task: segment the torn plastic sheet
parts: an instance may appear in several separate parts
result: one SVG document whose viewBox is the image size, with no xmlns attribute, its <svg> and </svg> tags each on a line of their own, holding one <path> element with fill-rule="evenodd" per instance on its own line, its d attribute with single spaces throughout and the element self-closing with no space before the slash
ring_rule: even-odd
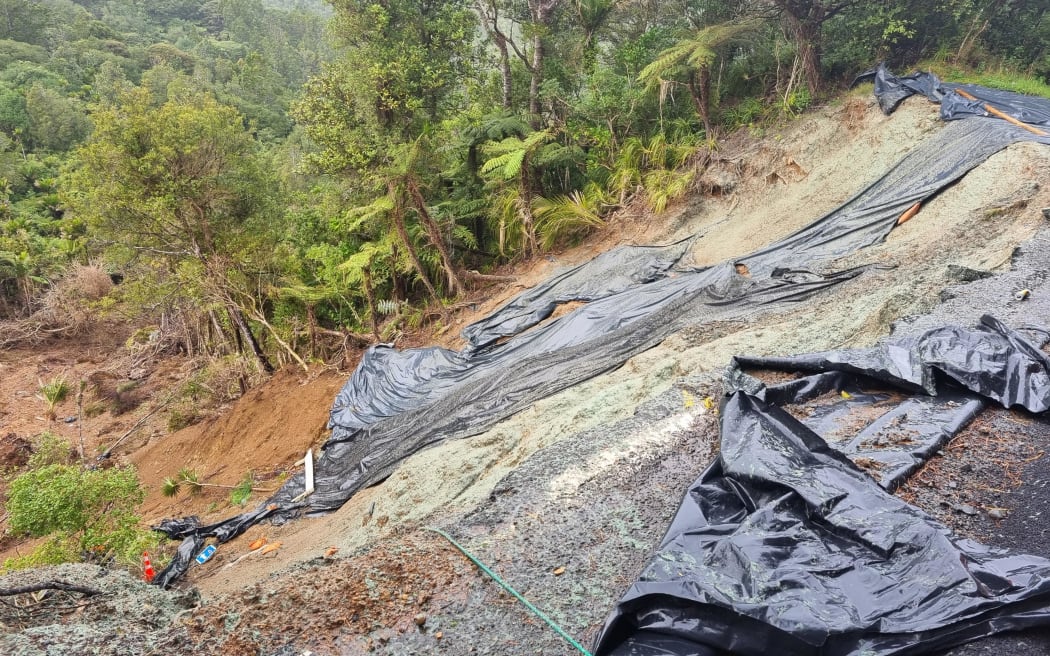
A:
<svg viewBox="0 0 1050 656">
<path fill-rule="evenodd" d="M 890 114 L 907 98 L 913 95 L 920 95 L 941 105 L 941 116 L 945 121 L 978 116 L 991 116 L 983 105 L 988 104 L 1010 116 L 1030 125 L 1050 126 L 1050 103 L 1042 98 L 967 84 L 955 84 L 942 82 L 935 74 L 928 72 L 918 72 L 904 76 L 896 76 L 887 69 L 884 64 L 862 74 L 855 79 L 853 85 L 865 81 L 873 81 L 874 91 L 883 113 Z M 960 89 L 978 100 L 971 100 L 958 93 Z"/>
<path fill-rule="evenodd" d="M 785 358 L 762 358 L 739 356 L 735 360 L 739 366 L 819 372 L 837 371 L 863 375 L 909 391 L 938 395 L 938 379 L 945 377 L 973 392 L 991 399 L 1008 408 L 1018 406 L 1037 414 L 1050 410 L 1050 360 L 1037 345 L 991 316 L 984 316 L 975 330 L 951 326 L 929 331 L 917 337 L 896 339 L 876 348 L 824 352 Z"/>
<path fill-rule="evenodd" d="M 827 428 L 826 417 L 795 418 L 779 405 L 799 403 L 851 384 L 856 389 L 877 385 L 912 395 L 856 433 L 870 436 L 892 424 L 914 439 L 884 445 L 885 452 L 911 457 L 917 447 L 927 456 L 971 418 L 980 404 L 993 401 L 1041 413 L 1050 403 L 1050 364 L 1035 344 L 988 316 L 973 330 L 947 326 L 910 339 L 889 340 L 874 348 L 783 358 L 737 358 L 727 378 L 731 392 L 721 412 L 721 451 L 716 461 L 689 490 L 656 554 L 618 605 L 597 640 L 595 656 L 661 656 L 701 654 L 812 656 L 929 653 L 994 633 L 1050 623 L 1050 561 L 1039 557 L 1015 555 L 952 537 L 946 527 L 886 491 L 895 481 L 875 480 L 856 465 L 863 453 L 855 439 L 833 447 L 808 425 Z M 741 366 L 812 373 L 804 379 L 767 388 L 741 371 Z M 847 405 L 883 401 L 888 397 L 860 393 L 844 400 Z M 933 406 L 926 389 L 943 402 Z"/>
<path fill-rule="evenodd" d="M 833 403 L 806 407 L 802 423 L 818 434 L 836 449 L 862 465 L 882 487 L 892 490 L 921 466 L 986 407 L 985 399 L 968 391 L 949 388 L 937 396 L 915 396 L 904 399 L 903 395 L 871 390 L 879 381 L 834 370 L 820 372 L 767 388 L 759 382 L 750 379 L 738 369 L 734 369 L 734 384 L 764 401 L 779 406 L 796 406 L 830 393 L 840 394 Z"/>
<path fill-rule="evenodd" d="M 627 290 L 640 284 L 650 283 L 667 276 L 697 238 L 691 237 L 668 246 L 622 246 L 602 253 L 586 264 L 571 268 L 519 295 L 490 315 L 465 327 L 461 334 L 473 350 L 486 347 L 503 337 L 515 335 L 541 322 L 551 315 L 559 303 L 595 301 Z"/>
<path fill-rule="evenodd" d="M 784 308 L 863 272 L 859 270 L 833 271 L 834 259 L 883 241 L 906 209 L 935 195 L 996 152 L 1019 140 L 1049 141 L 1005 122 L 977 119 L 950 123 L 910 152 L 888 172 L 836 210 L 766 248 L 736 260 L 701 269 L 685 269 L 678 264 L 682 243 L 658 248 L 626 248 L 598 258 L 544 287 L 540 293 L 525 292 L 467 332 L 468 346 L 460 351 L 438 348 L 399 351 L 383 344 L 369 349 L 337 399 L 330 418 L 331 435 L 315 465 L 315 493 L 294 503 L 305 487 L 302 473 L 295 475 L 256 510 L 208 526 L 184 527 L 195 536 L 229 540 L 265 517 L 277 521 L 335 510 L 362 488 L 382 481 L 407 457 L 441 441 L 476 435 L 538 400 L 612 369 L 685 327 L 726 320 L 745 320 Z M 564 316 L 542 323 L 555 304 L 572 300 L 591 300 Z M 167 586 L 185 571 L 176 562 L 158 576 L 157 582 Z"/>
</svg>

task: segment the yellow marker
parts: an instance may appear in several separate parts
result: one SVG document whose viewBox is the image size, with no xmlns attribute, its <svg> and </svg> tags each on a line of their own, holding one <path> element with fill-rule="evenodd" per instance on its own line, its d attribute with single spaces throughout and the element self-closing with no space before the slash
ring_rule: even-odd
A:
<svg viewBox="0 0 1050 656">
<path fill-rule="evenodd" d="M 683 389 L 682 394 L 684 407 L 688 409 L 693 407 L 695 402 L 694 398 L 691 393 Z"/>
<path fill-rule="evenodd" d="M 843 391 L 840 392 L 841 397 L 848 400 L 852 398 L 852 395 L 847 392 L 843 390 Z"/>
<path fill-rule="evenodd" d="M 704 398 L 703 403 L 705 408 L 709 410 L 715 409 L 715 404 L 712 398 L 709 396 Z"/>
</svg>

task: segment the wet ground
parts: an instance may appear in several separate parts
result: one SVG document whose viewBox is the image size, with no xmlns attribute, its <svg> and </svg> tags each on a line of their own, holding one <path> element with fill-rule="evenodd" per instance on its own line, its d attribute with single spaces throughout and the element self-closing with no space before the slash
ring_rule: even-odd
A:
<svg viewBox="0 0 1050 656">
<path fill-rule="evenodd" d="M 948 448 L 942 461 L 933 463 L 943 473 L 926 477 L 925 491 L 917 492 L 916 503 L 961 534 L 993 546 L 1050 558 L 1050 456 L 1050 420 L 1018 412 L 988 411 L 977 421 L 982 423 L 972 444 L 963 441 L 954 449 Z M 982 314 L 990 314 L 1014 326 L 1050 326 L 1050 229 L 1045 228 L 1015 251 L 1011 270 L 947 289 L 942 294 L 943 302 L 927 314 L 894 325 L 896 334 L 913 334 L 946 322 L 973 324 Z M 1050 652 L 1050 628 L 998 635 L 946 652 L 954 656 L 1009 654 L 1019 656 L 1044 656 Z M 951 508 L 958 503 L 976 507 L 1002 507 L 1006 518 L 996 519 L 982 511 L 972 516 Z M 967 498 L 958 498 L 956 490 L 973 490 Z M 1006 462 L 1015 465 L 1005 472 L 998 464 Z M 1017 298 L 1022 289 L 1031 292 L 1021 300 Z M 917 491 L 922 483 L 912 484 Z M 957 487 L 948 487 L 953 480 Z"/>
<path fill-rule="evenodd" d="M 190 593 L 154 600 L 136 584 L 114 585 L 105 607 L 114 621 L 85 628 L 67 598 L 56 608 L 37 606 L 36 626 L 69 622 L 48 641 L 46 630 L 0 637 L 0 652 L 16 654 L 69 653 L 143 654 L 156 653 L 303 654 L 432 654 L 553 655 L 577 653 L 562 638 L 425 526 L 435 525 L 451 535 L 585 645 L 589 645 L 611 608 L 632 582 L 660 540 L 686 489 L 717 453 L 718 437 L 713 407 L 722 393 L 721 372 L 734 352 L 782 355 L 849 345 L 862 346 L 887 333 L 891 322 L 906 313 L 919 315 L 893 325 L 896 333 L 913 333 L 946 323 L 971 324 L 988 312 L 1014 326 L 1050 322 L 1050 232 L 1044 227 L 1024 243 L 1010 270 L 991 277 L 987 270 L 1009 265 L 1009 247 L 1032 235 L 1033 213 L 1019 214 L 1038 192 L 983 166 L 929 205 L 886 244 L 859 255 L 857 264 L 899 259 L 896 269 L 874 269 L 802 307 L 760 320 L 702 325 L 682 332 L 618 370 L 539 403 L 482 435 L 417 454 L 383 485 L 365 491 L 332 516 L 300 522 L 277 557 L 298 552 L 300 561 L 246 561 L 242 568 L 184 582 L 205 589 L 205 603 L 191 610 L 179 605 Z M 1050 539 L 1041 521 L 1050 500 L 1050 457 L 1050 429 L 1043 420 L 1002 411 L 985 415 L 899 492 L 958 533 L 998 546 L 1050 557 Z M 956 654 L 1050 654 L 1049 633 L 1030 632 L 993 638 L 949 652 Z M 1011 150 L 990 163 L 1004 167 L 1026 161 L 1035 151 Z M 143 622 L 123 609 L 144 603 L 162 609 Z M 755 239 L 764 239 L 762 216 L 754 220 Z M 91 568 L 78 572 L 79 578 L 110 574 Z M 2 617 L 9 631 L 18 630 L 20 620 Z M 910 132 L 898 134 L 901 149 L 915 137 Z M 320 556 L 329 545 L 340 548 L 330 558 Z M 1022 204 L 1011 210 L 1014 192 L 1021 192 Z M 995 207 L 976 210 L 990 196 Z M 1014 300 L 1022 288 L 1030 291 L 1025 300 Z"/>
</svg>

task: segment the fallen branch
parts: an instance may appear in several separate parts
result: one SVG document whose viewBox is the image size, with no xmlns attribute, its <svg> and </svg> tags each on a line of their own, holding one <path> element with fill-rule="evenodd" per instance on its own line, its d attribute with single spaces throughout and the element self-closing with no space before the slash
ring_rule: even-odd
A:
<svg viewBox="0 0 1050 656">
<path fill-rule="evenodd" d="M 37 592 L 45 590 L 56 590 L 79 593 L 89 596 L 94 596 L 104 594 L 101 590 L 54 580 L 46 582 L 10 588 L 0 588 L 0 597 Z"/>
<path fill-rule="evenodd" d="M 515 282 L 518 277 L 512 276 L 486 274 L 482 274 L 474 270 L 461 271 L 461 277 L 467 280 L 481 282 Z"/>
<path fill-rule="evenodd" d="M 122 443 L 148 420 L 152 416 L 169 405 L 175 396 L 170 396 L 159 405 L 137 421 L 136 423 L 101 454 L 96 460 L 101 461 L 107 459 L 112 455 L 112 450 Z"/>
<path fill-rule="evenodd" d="M 370 336 L 364 335 L 347 331 L 338 331 L 325 328 L 319 326 L 314 329 L 319 334 L 326 335 L 339 338 L 345 340 L 353 341 L 365 346 L 372 345 L 376 341 Z"/>
</svg>

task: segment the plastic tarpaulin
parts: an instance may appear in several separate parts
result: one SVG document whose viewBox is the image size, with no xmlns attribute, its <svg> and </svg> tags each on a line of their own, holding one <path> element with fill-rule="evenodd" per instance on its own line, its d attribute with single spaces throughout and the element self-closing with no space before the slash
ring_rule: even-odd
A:
<svg viewBox="0 0 1050 656">
<path fill-rule="evenodd" d="M 744 318 L 785 307 L 862 273 L 858 270 L 834 271 L 833 260 L 884 240 L 907 207 L 931 197 L 995 153 L 1015 141 L 1040 138 L 1002 121 L 955 121 L 918 146 L 889 171 L 839 208 L 804 228 L 751 255 L 707 268 L 689 269 L 678 263 L 689 241 L 662 247 L 626 247 L 617 249 L 517 297 L 489 317 L 466 328 L 467 346 L 462 351 L 434 348 L 399 351 L 383 344 L 369 349 L 337 399 L 331 415 L 332 434 L 315 465 L 315 493 L 295 502 L 305 487 L 303 474 L 294 475 L 277 493 L 253 511 L 203 527 L 195 519 L 173 520 L 161 529 L 176 538 L 230 540 L 264 517 L 279 522 L 304 513 L 322 513 L 337 509 L 360 489 L 385 479 L 406 457 L 441 441 L 475 435 L 538 400 L 614 368 L 688 325 Z M 178 560 L 158 575 L 156 583 L 167 586 L 186 570 Z M 544 323 L 558 304 L 574 300 L 588 302 L 570 313 Z"/>
<path fill-rule="evenodd" d="M 464 328 L 462 334 L 471 351 L 486 347 L 503 337 L 515 335 L 549 317 L 560 303 L 598 300 L 627 290 L 637 285 L 656 281 L 667 276 L 694 242 L 696 238 L 689 238 L 665 247 L 641 246 L 628 246 L 606 251 L 584 265 L 574 267 L 519 295 L 491 315 Z"/>
<path fill-rule="evenodd" d="M 885 428 L 887 417 L 913 438 L 895 448 L 898 453 L 936 449 L 974 415 L 983 401 L 1042 413 L 1050 403 L 1050 362 L 1034 343 L 989 316 L 974 330 L 945 326 L 912 339 L 890 340 L 874 348 L 782 358 L 738 358 L 728 377 L 730 392 L 721 413 L 721 454 L 688 492 L 661 545 L 605 626 L 595 651 L 596 655 L 656 656 L 692 654 L 873 655 L 927 653 L 1000 631 L 1050 623 L 1050 560 L 995 551 L 970 541 L 953 539 L 943 525 L 884 490 L 896 481 L 875 481 L 849 458 L 859 456 L 853 441 L 835 449 L 806 424 L 821 424 L 821 416 L 800 421 L 780 407 L 861 379 L 916 394 L 871 423 Z M 810 373 L 806 378 L 767 388 L 742 372 L 740 366 Z M 943 424 L 916 410 L 913 401 L 929 402 L 927 393 L 953 401 L 941 405 Z M 871 402 L 854 396 L 850 403 Z"/>
<path fill-rule="evenodd" d="M 989 105 L 1027 124 L 1050 127 L 1050 104 L 1045 99 L 968 84 L 955 84 L 942 82 L 935 74 L 928 72 L 918 72 L 904 76 L 895 76 L 883 64 L 857 77 L 853 84 L 865 81 L 873 81 L 874 91 L 883 112 L 890 115 L 906 98 L 918 94 L 941 105 L 941 116 L 945 121 L 978 116 L 991 116 L 984 105 Z M 969 99 L 959 93 L 960 89 L 977 100 Z"/>
</svg>

